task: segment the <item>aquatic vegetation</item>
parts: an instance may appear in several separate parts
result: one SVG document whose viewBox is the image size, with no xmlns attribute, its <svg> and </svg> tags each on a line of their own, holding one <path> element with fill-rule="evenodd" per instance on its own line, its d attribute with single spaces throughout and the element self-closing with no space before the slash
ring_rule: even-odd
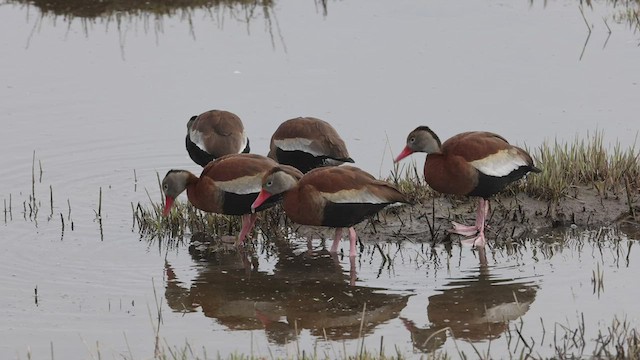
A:
<svg viewBox="0 0 640 360">
<path fill-rule="evenodd" d="M 614 21 L 621 23 L 627 23 L 631 29 L 635 31 L 640 30 L 640 0 L 609 0 L 608 2 L 618 9 L 617 13 L 613 15 Z"/>
<path fill-rule="evenodd" d="M 595 189 L 599 195 L 605 198 L 611 194 L 615 196 L 628 192 L 631 197 L 636 195 L 640 186 L 640 154 L 634 145 L 624 150 L 618 142 L 609 151 L 603 142 L 603 133 L 597 131 L 587 139 L 576 138 L 570 143 L 561 143 L 556 140 L 552 142 L 545 141 L 542 145 L 532 150 L 532 155 L 537 165 L 543 172 L 527 178 L 522 187 L 525 193 L 533 197 L 547 200 L 558 201 L 567 196 L 574 196 L 580 188 L 589 187 Z"/>
</svg>

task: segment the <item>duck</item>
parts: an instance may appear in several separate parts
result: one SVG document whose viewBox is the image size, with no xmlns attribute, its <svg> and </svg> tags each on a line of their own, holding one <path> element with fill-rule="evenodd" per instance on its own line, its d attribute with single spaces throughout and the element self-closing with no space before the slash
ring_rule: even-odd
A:
<svg viewBox="0 0 640 360">
<path fill-rule="evenodd" d="M 387 206 L 410 203 L 404 194 L 387 182 L 375 179 L 372 175 L 354 166 L 344 165 L 338 166 L 316 168 L 306 173 L 302 178 L 298 179 L 280 166 L 272 169 L 263 176 L 261 192 L 252 205 L 252 209 L 258 209 L 272 197 L 283 194 L 282 207 L 287 217 L 294 222 L 303 225 L 321 226 L 335 228 L 335 234 L 330 252 L 336 253 L 342 236 L 343 230 L 348 228 L 350 243 L 349 257 L 355 257 L 357 236 L 354 226 L 366 218 L 375 214 Z"/>
<path fill-rule="evenodd" d="M 346 145 L 333 126 L 324 120 L 312 117 L 298 117 L 282 122 L 271 137 L 268 156 L 281 164 L 292 165 L 304 173 L 318 167 L 339 165 L 345 163 L 354 163 L 348 152 Z"/>
<path fill-rule="evenodd" d="M 191 117 L 187 124 L 187 133 L 185 142 L 187 151 L 191 159 L 197 164 L 204 167 L 211 161 L 222 156 L 230 154 L 246 153 L 250 153 L 250 142 L 245 132 L 243 123 L 237 115 L 228 111 L 220 110 L 211 110 L 198 115 Z"/>
<path fill-rule="evenodd" d="M 395 163 L 416 152 L 422 152 L 427 154 L 424 167 L 424 177 L 427 184 L 440 193 L 479 197 L 475 224 L 470 226 L 452 222 L 453 228 L 450 232 L 466 236 L 476 236 L 464 242 L 472 243 L 475 248 L 484 247 L 486 243 L 484 231 L 489 208 L 489 198 L 501 191 L 509 184 L 522 178 L 530 172 L 537 173 L 542 171 L 534 165 L 532 157 L 523 149 L 510 144 L 505 138 L 495 133 L 484 131 L 474 131 L 457 134 L 442 143 L 434 131 L 427 126 L 419 126 L 407 136 L 406 145 L 400 154 L 394 159 Z"/>
<path fill-rule="evenodd" d="M 280 201 L 282 197 L 276 197 L 265 202 L 258 207 L 251 207 L 261 190 L 262 179 L 268 171 L 280 165 L 273 160 L 262 155 L 241 153 L 222 156 L 206 165 L 199 177 L 187 170 L 170 169 L 162 180 L 162 190 L 165 195 L 165 206 L 163 212 L 164 217 L 168 215 L 177 197 L 186 190 L 188 201 L 195 207 L 206 212 L 231 215 L 240 215 L 243 223 L 235 245 L 241 246 L 255 224 L 257 217 L 256 212 L 270 208 Z M 301 178 L 303 174 L 293 167 L 283 166 L 283 171 L 293 178 Z"/>
</svg>

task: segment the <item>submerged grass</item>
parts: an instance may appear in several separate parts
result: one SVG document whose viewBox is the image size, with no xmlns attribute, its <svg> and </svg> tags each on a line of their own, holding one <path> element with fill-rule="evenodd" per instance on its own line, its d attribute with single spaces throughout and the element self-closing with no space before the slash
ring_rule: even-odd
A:
<svg viewBox="0 0 640 360">
<path fill-rule="evenodd" d="M 433 336 L 448 336 L 454 344 L 455 352 L 436 350 L 426 353 L 404 353 L 396 347 L 389 354 L 385 349 L 382 338 L 378 350 L 364 347 L 363 341 L 353 353 L 345 348 L 340 350 L 304 351 L 284 356 L 275 356 L 270 350 L 268 354 L 242 353 L 238 352 L 223 356 L 219 354 L 209 355 L 205 349 L 197 349 L 187 340 L 181 345 L 171 345 L 160 335 L 162 314 L 158 311 L 157 317 L 151 317 L 154 324 L 154 352 L 153 359 L 162 360 L 203 360 L 214 359 L 237 360 L 272 359 L 318 360 L 333 359 L 358 360 L 374 360 L 431 359 L 435 360 L 476 358 L 483 359 L 501 358 L 506 359 L 544 359 L 550 357 L 541 355 L 539 350 L 552 348 L 553 358 L 568 359 L 594 358 L 601 359 L 640 359 L 640 333 L 625 319 L 614 318 L 604 329 L 599 329 L 595 339 L 587 338 L 583 314 L 579 316 L 576 324 L 572 325 L 555 322 L 548 330 L 541 319 L 543 331 L 534 338 L 528 334 L 523 320 L 510 324 L 505 337 L 509 352 L 505 353 L 492 351 L 490 346 L 483 352 L 472 345 L 473 351 L 467 352 L 460 349 L 454 337 L 448 327 L 435 333 L 424 342 L 431 341 Z M 135 360 L 130 350 L 128 354 L 121 353 L 120 358 L 127 360 Z M 92 358 L 102 358 L 99 344 L 96 344 L 95 353 Z M 52 359 L 54 354 L 52 345 Z M 548 333 L 552 338 L 548 339 Z"/>
<path fill-rule="evenodd" d="M 235 231 L 240 230 L 240 221 L 239 217 L 208 213 L 198 210 L 188 203 L 176 202 L 171 211 L 166 217 L 161 215 L 165 204 L 152 204 L 151 208 L 144 207 L 139 203 L 132 206 L 134 210 L 134 221 L 138 228 L 141 235 L 146 237 L 150 240 L 156 239 L 160 240 L 167 239 L 182 241 L 188 233 L 203 232 L 225 235 L 231 235 Z"/>
</svg>

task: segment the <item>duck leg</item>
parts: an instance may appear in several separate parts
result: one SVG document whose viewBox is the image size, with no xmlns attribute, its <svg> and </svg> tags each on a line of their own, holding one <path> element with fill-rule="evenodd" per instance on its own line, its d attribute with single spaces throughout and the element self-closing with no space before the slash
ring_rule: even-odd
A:
<svg viewBox="0 0 640 360">
<path fill-rule="evenodd" d="M 356 253 L 356 247 L 357 235 L 355 230 L 352 226 L 348 228 L 349 233 L 350 245 L 350 250 L 349 257 L 355 257 Z M 339 244 L 342 236 L 343 228 L 336 228 L 335 234 L 332 246 L 330 252 L 336 253 Z"/>
<path fill-rule="evenodd" d="M 480 228 L 484 226 L 484 219 L 486 219 L 489 207 L 489 201 L 482 198 L 479 198 L 476 214 L 476 219 L 475 224 L 470 226 L 462 224 L 452 221 L 453 229 L 449 230 L 449 232 L 465 236 L 470 236 L 478 234 L 480 232 Z"/>
<path fill-rule="evenodd" d="M 334 239 L 332 244 L 330 252 L 332 253 L 336 253 L 337 251 L 338 246 L 342 237 L 342 234 L 343 228 L 336 228 L 335 233 Z"/>
<path fill-rule="evenodd" d="M 453 228 L 449 230 L 449 232 L 465 236 L 469 236 L 476 235 L 478 232 L 478 228 L 474 225 L 466 225 L 458 223 L 459 222 L 451 221 Z"/>
<path fill-rule="evenodd" d="M 355 230 L 353 227 L 349 227 L 350 248 L 350 253 L 349 253 L 352 258 L 356 256 L 356 247 L 357 235 Z"/>
<path fill-rule="evenodd" d="M 484 233 L 485 223 L 489 208 L 489 201 L 482 198 L 480 198 L 478 206 L 476 221 L 477 232 L 477 236 L 473 238 L 464 240 L 461 242 L 468 244 L 472 243 L 474 248 L 483 248 L 486 244 L 486 239 Z"/>
<path fill-rule="evenodd" d="M 242 222 L 242 227 L 240 233 L 238 237 L 237 245 L 243 245 L 246 237 L 253 227 L 255 223 L 257 218 L 257 214 L 255 213 L 251 213 L 253 214 L 244 214 L 241 216 Z"/>
</svg>

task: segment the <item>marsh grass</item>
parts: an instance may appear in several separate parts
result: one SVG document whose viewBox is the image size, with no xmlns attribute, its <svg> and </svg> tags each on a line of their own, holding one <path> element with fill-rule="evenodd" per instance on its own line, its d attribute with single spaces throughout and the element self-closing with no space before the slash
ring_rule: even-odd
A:
<svg viewBox="0 0 640 360">
<path fill-rule="evenodd" d="M 405 194 L 411 203 L 420 203 L 439 194 L 426 185 L 424 181 L 422 167 L 417 165 L 415 161 L 402 163 L 394 163 L 394 166 L 389 175 L 385 180 L 391 183 L 399 190 Z"/>
<path fill-rule="evenodd" d="M 546 141 L 537 148 L 526 149 L 531 155 L 536 166 L 541 169 L 542 173 L 528 175 L 524 181 L 513 183 L 505 192 L 515 193 L 522 192 L 529 196 L 539 199 L 557 202 L 566 197 L 574 197 L 580 188 L 593 188 L 604 198 L 611 196 L 619 197 L 624 196 L 630 203 L 636 200 L 640 186 L 640 155 L 635 144 L 625 149 L 617 142 L 609 149 L 604 143 L 603 131 L 596 131 L 585 139 L 576 137 L 572 142 Z M 408 196 L 414 202 L 422 202 L 434 196 L 441 196 L 424 184 L 421 166 L 413 162 L 401 167 L 396 164 L 386 180 L 392 183 Z"/>
<path fill-rule="evenodd" d="M 203 232 L 211 234 L 223 235 L 227 234 L 230 235 L 233 230 L 239 230 L 241 223 L 239 217 L 208 213 L 198 210 L 190 204 L 177 201 L 174 204 L 171 211 L 166 217 L 162 215 L 163 210 L 165 206 L 165 200 L 162 194 L 162 187 L 160 177 L 156 172 L 156 178 L 160 196 L 160 202 L 155 204 L 147 190 L 147 195 L 150 201 L 151 208 L 147 208 L 139 203 L 135 206 L 131 205 L 134 210 L 134 227 L 136 223 L 141 234 L 152 240 L 174 239 L 181 243 L 184 240 L 186 235 L 190 233 Z"/>
<path fill-rule="evenodd" d="M 22 201 L 23 207 L 22 211 L 24 220 L 33 222 L 37 228 L 38 226 L 40 210 L 43 206 L 41 200 L 37 197 L 43 180 L 44 171 L 41 159 L 37 159 L 35 150 L 32 155 L 31 178 L 30 191 L 28 195 L 28 199 Z M 66 225 L 65 218 L 62 212 L 56 213 L 54 202 L 54 191 L 52 185 L 48 185 L 48 192 L 49 214 L 46 215 L 47 223 L 59 217 L 60 221 L 60 231 L 61 233 L 60 240 L 64 240 Z M 13 220 L 13 195 L 9 193 L 8 200 L 4 198 L 4 215 L 5 223 Z M 68 208 L 67 215 L 67 221 L 70 226 L 70 230 L 74 231 L 74 223 L 71 217 L 71 207 L 70 200 L 66 199 Z M 101 194 L 100 201 L 98 212 L 101 212 Z"/>
<path fill-rule="evenodd" d="M 640 0 L 609 0 L 609 2 L 619 9 L 613 16 L 614 21 L 621 23 L 625 23 L 635 32 L 633 33 L 640 31 Z"/>
<path fill-rule="evenodd" d="M 542 173 L 527 176 L 526 181 L 519 184 L 526 194 L 536 198 L 557 202 L 566 196 L 575 197 L 580 188 L 589 187 L 595 189 L 602 198 L 606 198 L 611 195 L 617 197 L 626 192 L 629 199 L 637 194 L 640 187 L 640 167 L 639 154 L 635 144 L 624 150 L 619 143 L 615 143 L 609 152 L 603 141 L 603 131 L 597 131 L 585 139 L 576 138 L 570 143 L 561 143 L 556 140 L 552 142 L 545 141 L 542 145 L 530 152 L 537 167 L 541 169 Z"/>
<path fill-rule="evenodd" d="M 358 360 L 397 360 L 413 358 L 438 360 L 453 359 L 469 359 L 473 358 L 484 359 L 500 358 L 505 359 L 544 359 L 549 357 L 540 355 L 541 348 L 551 348 L 556 359 L 579 359 L 586 358 L 609 359 L 638 359 L 640 355 L 640 334 L 627 320 L 615 318 L 603 329 L 599 329 L 595 339 L 588 338 L 583 314 L 579 314 L 575 324 L 556 322 L 548 328 L 541 319 L 543 331 L 533 336 L 528 335 L 526 323 L 521 320 L 510 324 L 509 329 L 505 333 L 504 341 L 507 343 L 508 353 L 497 353 L 489 346 L 482 352 L 472 344 L 472 351 L 461 350 L 456 339 L 452 334 L 450 328 L 444 328 L 431 335 L 425 342 L 426 343 L 439 336 L 449 337 L 455 350 L 451 352 L 437 350 L 427 353 L 404 353 L 396 347 L 389 353 L 385 351 L 384 340 L 380 339 L 379 349 L 364 347 L 364 341 L 358 343 L 356 351 L 344 348 L 340 350 L 335 349 L 320 351 L 317 348 L 309 352 L 296 349 L 296 353 L 283 356 L 275 356 L 269 350 L 269 354 L 255 354 L 253 350 L 248 354 L 237 352 L 224 356 L 217 354 L 209 356 L 204 348 L 200 349 L 196 348 L 187 340 L 181 345 L 171 345 L 161 336 L 162 326 L 162 299 L 156 305 L 156 314 L 149 310 L 154 332 L 154 352 L 153 359 L 162 360 L 199 360 L 218 359 L 237 360 L 272 359 L 320 360 L 333 359 Z M 96 343 L 95 349 L 87 348 L 94 359 L 102 358 L 100 344 Z M 120 357 L 125 360 L 135 360 L 129 349 L 129 354 L 121 353 Z M 53 343 L 51 356 L 54 358 Z"/>
<path fill-rule="evenodd" d="M 134 206 L 133 203 L 135 223 L 141 235 L 146 237 L 150 240 L 158 240 L 171 239 L 181 241 L 190 233 L 201 232 L 223 235 L 231 235 L 234 230 L 240 230 L 240 217 L 208 213 L 198 210 L 188 203 L 180 202 L 176 201 L 171 211 L 166 217 L 161 215 L 165 204 L 152 204 L 151 208 L 146 207 L 139 203 Z"/>
<path fill-rule="evenodd" d="M 510 185 L 504 192 L 507 197 L 521 193 L 527 196 L 547 202 L 549 209 L 565 200 L 578 198 L 581 191 L 594 191 L 599 199 L 618 199 L 627 203 L 630 216 L 636 221 L 635 217 L 640 188 L 640 154 L 634 145 L 624 149 L 618 142 L 608 148 L 603 142 L 603 132 L 597 131 L 583 139 L 576 137 L 573 141 L 564 143 L 555 140 L 528 151 L 532 156 L 536 165 L 543 172 L 529 175 L 524 179 Z M 240 217 L 205 213 L 196 209 L 188 203 L 176 202 L 169 216 L 163 217 L 164 198 L 155 203 L 148 194 L 150 205 L 132 204 L 134 229 L 136 225 L 141 235 L 149 239 L 184 239 L 187 234 L 197 232 L 206 232 L 220 236 L 237 234 L 240 228 Z M 436 206 L 435 199 L 442 198 L 454 209 L 460 206 L 469 206 L 469 210 L 475 206 L 474 201 L 462 196 L 440 194 L 431 189 L 423 180 L 422 166 L 413 161 L 405 164 L 396 164 L 386 179 L 406 195 L 413 205 L 403 207 L 407 210 L 401 214 L 394 207 L 384 210 L 366 224 L 373 233 L 377 232 L 376 223 L 383 218 L 389 218 L 389 214 L 403 225 L 414 220 L 426 223 L 433 240 L 440 239 L 445 233 L 433 210 Z M 495 225 L 515 221 L 526 225 L 530 216 L 522 205 L 517 202 L 506 206 L 499 197 L 492 202 L 499 211 L 492 211 L 490 222 L 494 222 L 494 229 L 504 237 L 509 238 L 516 237 L 516 227 L 506 228 Z M 260 213 L 256 228 L 260 230 L 265 240 L 286 238 L 295 226 L 286 217 L 279 206 Z M 450 220 L 455 218 L 451 210 L 443 215 Z M 406 233 L 396 235 L 406 238 Z M 160 180 L 158 175 L 158 187 L 160 190 Z"/>
</svg>

